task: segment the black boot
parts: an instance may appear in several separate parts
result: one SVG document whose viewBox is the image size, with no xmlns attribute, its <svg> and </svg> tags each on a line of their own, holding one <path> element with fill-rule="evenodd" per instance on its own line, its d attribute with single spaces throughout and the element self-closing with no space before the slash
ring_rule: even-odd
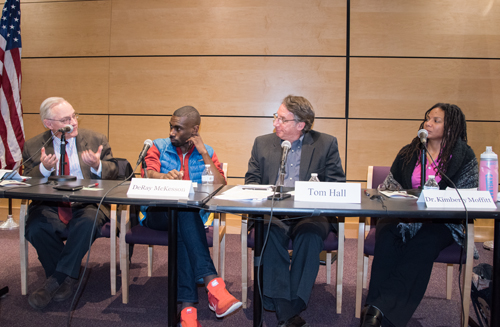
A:
<svg viewBox="0 0 500 327">
<path fill-rule="evenodd" d="M 380 327 L 382 323 L 383 315 L 383 314 L 379 309 L 374 306 L 370 305 L 366 305 L 362 311 L 361 316 L 360 323 L 360 327 Z"/>
</svg>

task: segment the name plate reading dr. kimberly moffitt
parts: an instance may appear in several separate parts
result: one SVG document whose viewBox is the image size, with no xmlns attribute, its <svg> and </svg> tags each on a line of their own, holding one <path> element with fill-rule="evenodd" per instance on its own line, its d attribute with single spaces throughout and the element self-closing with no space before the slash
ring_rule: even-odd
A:
<svg viewBox="0 0 500 327">
<path fill-rule="evenodd" d="M 485 191 L 465 190 L 459 190 L 460 197 L 455 189 L 448 189 L 444 190 L 423 190 L 417 202 L 422 203 L 424 202 L 428 208 L 446 209 L 463 209 L 464 203 L 467 209 L 496 209 L 496 205 L 489 192 Z"/>
<path fill-rule="evenodd" d="M 361 183 L 348 183 L 326 182 L 315 182 L 297 181 L 295 184 L 295 201 L 342 203 L 361 203 Z"/>
<path fill-rule="evenodd" d="M 135 196 L 143 198 L 145 197 L 158 198 L 172 198 L 187 199 L 190 193 L 194 193 L 192 182 L 188 180 L 179 180 L 157 179 L 133 178 L 127 192 L 127 196 Z"/>
</svg>

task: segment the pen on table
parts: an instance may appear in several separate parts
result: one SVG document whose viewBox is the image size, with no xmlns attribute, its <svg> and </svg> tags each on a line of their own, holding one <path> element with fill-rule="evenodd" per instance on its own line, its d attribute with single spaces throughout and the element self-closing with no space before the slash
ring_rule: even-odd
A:
<svg viewBox="0 0 500 327">
<path fill-rule="evenodd" d="M 370 193 L 366 190 L 364 190 L 364 193 L 366 196 L 370 196 Z"/>
<path fill-rule="evenodd" d="M 95 184 L 91 184 L 86 187 L 88 188 L 93 188 L 98 186 L 100 184 L 98 183 L 93 183 Z"/>
<path fill-rule="evenodd" d="M 243 187 L 242 190 L 259 190 L 266 191 L 269 189 L 265 188 L 257 188 L 247 187 Z"/>
</svg>

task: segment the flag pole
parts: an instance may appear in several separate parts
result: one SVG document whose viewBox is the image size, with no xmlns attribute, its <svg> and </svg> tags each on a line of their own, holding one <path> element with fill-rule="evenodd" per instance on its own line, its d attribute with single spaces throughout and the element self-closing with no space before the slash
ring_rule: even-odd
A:
<svg viewBox="0 0 500 327">
<path fill-rule="evenodd" d="M 12 200 L 10 197 L 8 200 L 8 218 L 5 222 L 0 225 L 0 229 L 3 230 L 12 230 L 20 227 L 19 226 L 13 219 L 12 212 Z"/>
</svg>

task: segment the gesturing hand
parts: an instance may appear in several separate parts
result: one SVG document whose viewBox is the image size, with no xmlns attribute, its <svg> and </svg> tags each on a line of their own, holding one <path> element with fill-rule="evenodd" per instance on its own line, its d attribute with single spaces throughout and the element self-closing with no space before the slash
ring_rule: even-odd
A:
<svg viewBox="0 0 500 327">
<path fill-rule="evenodd" d="M 82 151 L 81 157 L 82 161 L 89 166 L 95 169 L 96 171 L 99 167 L 101 154 L 103 147 L 104 146 L 100 145 L 97 152 L 95 153 L 91 150 L 87 150 L 83 152 Z"/>
<path fill-rule="evenodd" d="M 40 160 L 43 165 L 45 168 L 45 169 L 49 171 L 56 167 L 58 160 L 55 154 L 48 154 L 48 156 L 45 152 L 45 148 L 43 147 L 42 146 L 41 152 L 41 156 Z"/>
</svg>

